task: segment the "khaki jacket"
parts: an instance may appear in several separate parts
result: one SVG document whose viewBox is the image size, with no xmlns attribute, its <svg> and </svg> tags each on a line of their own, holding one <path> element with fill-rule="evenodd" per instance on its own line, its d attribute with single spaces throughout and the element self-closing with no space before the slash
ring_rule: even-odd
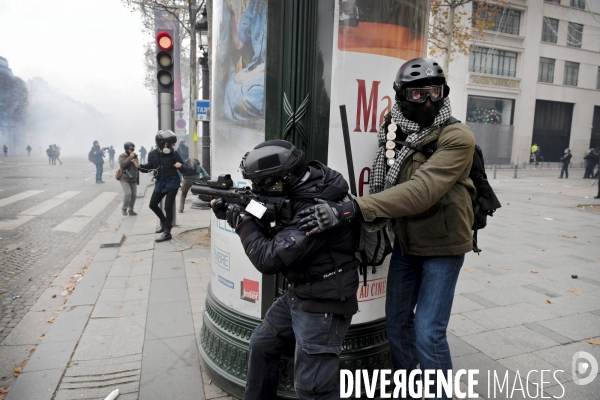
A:
<svg viewBox="0 0 600 400">
<path fill-rule="evenodd" d="M 425 144 L 438 139 L 438 148 L 428 160 L 421 152 L 412 150 L 408 153 L 398 174 L 397 185 L 374 195 L 365 196 L 356 199 L 365 220 L 372 221 L 377 217 L 395 218 L 394 230 L 396 235 L 396 241 L 400 244 L 403 254 L 426 256 L 460 255 L 471 251 L 473 246 L 472 231 L 473 219 L 472 201 L 475 196 L 475 188 L 469 176 L 475 145 L 473 132 L 464 123 L 456 123 L 446 127 L 442 130 L 438 127 L 417 144 Z"/>
<path fill-rule="evenodd" d="M 128 182 L 135 182 L 139 185 L 139 169 L 134 165 L 133 158 L 125 153 L 122 153 L 119 157 L 119 164 L 122 171 L 121 180 Z M 129 176 L 125 171 L 129 171 L 131 178 Z"/>
</svg>

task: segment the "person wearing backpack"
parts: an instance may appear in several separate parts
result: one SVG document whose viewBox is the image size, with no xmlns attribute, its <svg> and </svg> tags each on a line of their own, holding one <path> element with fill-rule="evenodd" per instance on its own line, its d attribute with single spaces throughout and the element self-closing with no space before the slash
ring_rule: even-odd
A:
<svg viewBox="0 0 600 400">
<path fill-rule="evenodd" d="M 135 145 L 131 142 L 126 142 L 124 145 L 125 152 L 119 156 L 119 164 L 121 172 L 121 175 L 119 180 L 124 192 L 124 197 L 122 207 L 122 214 L 126 215 L 134 216 L 138 214 L 133 210 L 136 201 L 137 193 L 137 185 L 139 185 L 139 167 L 140 165 L 135 152 Z"/>
<path fill-rule="evenodd" d="M 188 158 L 185 162 L 188 167 L 190 172 L 187 174 L 182 174 L 183 178 L 181 189 L 181 195 L 180 200 L 179 213 L 183 213 L 184 209 L 185 203 L 186 198 L 189 191 L 194 182 L 200 180 L 207 180 L 211 177 L 209 175 L 200 164 L 199 159 L 192 159 Z"/>
<path fill-rule="evenodd" d="M 386 305 L 387 328 L 393 367 L 406 370 L 408 374 L 420 364 L 420 369 L 441 370 L 444 374 L 453 367 L 446 335 L 457 280 L 467 252 L 476 248 L 473 238 L 475 186 L 470 176 L 476 146 L 473 134 L 468 126 L 452 118 L 448 86 L 441 66 L 432 59 L 421 58 L 408 61 L 400 67 L 393 85 L 397 100 L 378 133 L 379 147 L 371 172 L 370 195 L 353 199 L 350 212 L 346 203 L 323 202 L 300 212 L 306 216 L 299 223 L 299 227 L 310 235 L 318 234 L 348 219 L 359 221 L 374 222 L 384 219 L 395 219 L 395 241 L 388 271 Z M 435 381 L 429 391 L 436 394 Z"/>
<path fill-rule="evenodd" d="M 564 174 L 566 179 L 568 179 L 568 169 L 572 156 L 571 152 L 569 148 L 565 149 L 564 154 L 560 159 L 561 163 L 562 161 L 562 165 L 561 172 L 559 178 L 563 178 L 563 172 Z"/>
<path fill-rule="evenodd" d="M 105 156 L 104 151 L 100 146 L 98 141 L 94 141 L 91 149 L 88 155 L 88 160 L 96 165 L 96 183 L 106 183 L 102 179 L 104 159 Z"/>
</svg>

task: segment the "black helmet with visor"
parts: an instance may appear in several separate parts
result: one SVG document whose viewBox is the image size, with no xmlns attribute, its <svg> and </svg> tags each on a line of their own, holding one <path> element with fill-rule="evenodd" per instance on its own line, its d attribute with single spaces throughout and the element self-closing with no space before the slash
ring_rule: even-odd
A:
<svg viewBox="0 0 600 400">
<path fill-rule="evenodd" d="M 446 83 L 446 79 L 443 70 L 439 64 L 434 60 L 426 58 L 418 58 L 407 61 L 402 65 L 397 73 L 393 87 L 396 93 L 396 101 L 407 101 L 417 103 L 424 103 L 428 96 L 432 102 L 436 102 L 449 95 L 450 90 Z"/>
<path fill-rule="evenodd" d="M 257 145 L 253 150 L 245 154 L 241 161 L 240 168 L 243 177 L 252 181 L 253 189 L 264 195 L 275 196 L 280 196 L 288 192 L 292 187 L 298 183 L 305 173 L 307 167 L 303 152 L 299 150 L 291 143 L 284 140 L 270 140 Z"/>
</svg>

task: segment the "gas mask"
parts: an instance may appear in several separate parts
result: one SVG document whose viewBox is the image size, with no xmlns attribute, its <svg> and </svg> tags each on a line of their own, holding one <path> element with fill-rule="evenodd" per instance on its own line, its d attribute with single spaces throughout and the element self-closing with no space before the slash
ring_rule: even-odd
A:
<svg viewBox="0 0 600 400">
<path fill-rule="evenodd" d="M 439 101 L 433 102 L 428 98 L 424 103 L 411 102 L 407 100 L 402 100 L 399 105 L 403 115 L 408 119 L 415 122 L 423 128 L 430 127 L 434 122 L 435 118 L 438 114 L 443 106 L 444 101 Z"/>
</svg>

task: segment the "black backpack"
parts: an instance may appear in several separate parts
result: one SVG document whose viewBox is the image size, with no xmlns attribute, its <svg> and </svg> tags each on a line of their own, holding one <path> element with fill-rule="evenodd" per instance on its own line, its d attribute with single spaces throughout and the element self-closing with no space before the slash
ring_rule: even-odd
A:
<svg viewBox="0 0 600 400">
<path fill-rule="evenodd" d="M 473 160 L 469 176 L 473 182 L 476 190 L 476 196 L 472 203 L 474 216 L 473 231 L 473 251 L 479 254 L 481 251 L 477 244 L 477 231 L 486 227 L 488 216 L 492 217 L 494 213 L 501 205 L 499 201 L 487 179 L 484 162 L 483 153 L 480 147 L 475 144 L 475 150 L 473 154 Z M 421 152 L 428 158 L 434 153 L 437 148 L 437 139 L 423 146 L 408 142 L 396 141 L 398 143 Z M 450 125 L 462 122 L 452 116 L 442 125 L 442 129 Z M 391 112 L 385 116 L 385 131 L 387 131 L 387 127 L 391 122 Z"/>
</svg>

